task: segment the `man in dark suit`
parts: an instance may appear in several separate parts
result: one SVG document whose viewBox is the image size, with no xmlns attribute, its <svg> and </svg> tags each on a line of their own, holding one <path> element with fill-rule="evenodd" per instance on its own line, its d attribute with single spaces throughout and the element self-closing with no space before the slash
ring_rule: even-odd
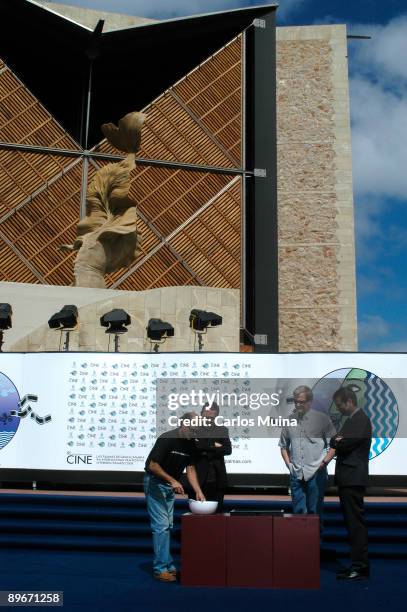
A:
<svg viewBox="0 0 407 612">
<path fill-rule="evenodd" d="M 335 482 L 338 487 L 341 508 L 349 537 L 351 552 L 351 566 L 337 574 L 337 579 L 352 580 L 359 580 L 369 577 L 368 542 L 367 528 L 364 513 L 364 496 L 366 487 L 368 483 L 368 465 L 372 434 L 371 422 L 363 409 L 358 408 L 356 395 L 351 387 L 344 387 L 337 390 L 333 396 L 333 400 L 341 414 L 347 418 L 338 434 L 331 439 L 331 447 L 335 449 L 336 457 Z"/>
<path fill-rule="evenodd" d="M 232 453 L 232 448 L 229 436 L 228 429 L 224 426 L 216 424 L 216 419 L 219 415 L 219 407 L 217 403 L 213 402 L 211 406 L 206 403 L 201 412 L 201 416 L 205 417 L 207 425 L 203 427 L 197 432 L 196 447 L 198 454 L 195 461 L 195 467 L 197 474 L 199 483 L 206 500 L 218 502 L 217 512 L 222 512 L 223 508 L 224 493 L 227 487 L 227 475 L 224 457 Z"/>
</svg>

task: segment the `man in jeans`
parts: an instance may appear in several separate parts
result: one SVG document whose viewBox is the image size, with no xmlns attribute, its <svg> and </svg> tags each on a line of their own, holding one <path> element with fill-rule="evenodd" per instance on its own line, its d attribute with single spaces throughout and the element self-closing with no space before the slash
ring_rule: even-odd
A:
<svg viewBox="0 0 407 612">
<path fill-rule="evenodd" d="M 194 464 L 196 451 L 194 442 L 191 438 L 194 432 L 190 425 L 193 418 L 198 416 L 194 413 L 186 413 L 181 419 L 181 424 L 177 429 L 165 432 L 157 440 L 146 461 L 145 467 L 144 488 L 153 538 L 154 559 L 153 563 L 154 577 L 163 582 L 176 582 L 176 570 L 170 552 L 170 530 L 173 525 L 173 516 L 175 493 L 184 494 L 184 490 L 179 480 L 185 468 L 188 480 L 195 493 L 197 500 L 206 501 L 200 488 Z"/>
<path fill-rule="evenodd" d="M 289 418 L 296 418 L 298 425 L 283 428 L 279 444 L 283 459 L 290 473 L 290 486 L 294 513 L 303 514 L 319 514 L 322 522 L 322 507 L 326 483 L 328 478 L 327 465 L 334 455 L 335 451 L 329 448 L 330 439 L 337 433 L 328 415 L 311 407 L 313 396 L 311 389 L 306 386 L 301 386 L 293 390 L 295 409 Z"/>
</svg>

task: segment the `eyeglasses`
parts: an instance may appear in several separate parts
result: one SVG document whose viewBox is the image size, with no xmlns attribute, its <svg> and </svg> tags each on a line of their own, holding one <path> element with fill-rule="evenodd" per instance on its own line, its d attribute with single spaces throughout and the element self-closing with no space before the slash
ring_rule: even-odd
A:
<svg viewBox="0 0 407 612">
<path fill-rule="evenodd" d="M 310 400 L 302 400 L 304 401 L 296 400 L 294 398 L 294 404 L 297 405 L 305 405 L 310 402 L 308 401 Z"/>
</svg>

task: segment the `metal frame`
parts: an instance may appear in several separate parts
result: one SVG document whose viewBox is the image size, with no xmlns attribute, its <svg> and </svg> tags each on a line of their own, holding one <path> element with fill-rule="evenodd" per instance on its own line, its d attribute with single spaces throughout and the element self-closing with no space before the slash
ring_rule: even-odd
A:
<svg viewBox="0 0 407 612">
<path fill-rule="evenodd" d="M 108 161 L 119 161 L 125 159 L 125 156 L 97 152 L 97 151 L 81 149 L 76 150 L 60 149 L 49 147 L 45 147 L 34 145 L 18 144 L 0 141 L 0 149 L 13 150 L 32 153 L 58 155 L 64 157 L 75 157 L 97 159 Z M 191 171 L 230 175 L 244 175 L 253 176 L 255 171 L 245 170 L 241 168 L 233 168 L 195 164 L 155 159 L 136 157 L 135 160 L 138 165 L 162 167 L 172 169 L 182 169 Z"/>
<path fill-rule="evenodd" d="M 246 241 L 246 193 L 247 189 L 246 178 L 246 174 L 243 174 L 242 181 L 242 200 L 241 223 L 242 233 L 241 244 L 241 321 L 243 330 L 247 329 L 248 322 L 247 319 L 247 280 Z M 242 95 L 241 106 L 242 110 L 241 125 L 242 140 L 241 151 L 242 166 L 246 170 L 247 167 L 246 152 L 247 145 L 246 140 L 246 98 L 247 94 L 246 87 L 247 87 L 246 80 L 246 38 L 247 34 L 245 30 L 242 35 L 242 68 L 241 77 Z M 243 336 L 242 341 L 246 340 Z"/>
<path fill-rule="evenodd" d="M 270 11 L 260 19 L 255 20 L 254 27 L 246 32 L 246 88 L 247 92 L 246 109 L 246 163 L 253 168 L 253 179 L 247 183 L 245 219 L 246 230 L 245 241 L 246 252 L 245 289 L 246 313 L 244 334 L 254 345 L 255 352 L 278 352 L 279 343 L 278 306 L 278 241 L 277 218 L 277 152 L 276 129 L 276 100 L 275 11 Z"/>
</svg>

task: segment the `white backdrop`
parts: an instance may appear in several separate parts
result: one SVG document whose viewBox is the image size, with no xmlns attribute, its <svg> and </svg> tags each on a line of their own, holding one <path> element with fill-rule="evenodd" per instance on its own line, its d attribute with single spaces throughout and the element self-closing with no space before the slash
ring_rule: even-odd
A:
<svg viewBox="0 0 407 612">
<path fill-rule="evenodd" d="M 0 468 L 71 470 L 143 471 L 146 457 L 156 438 L 156 378 L 236 378 L 243 379 L 270 378 L 320 379 L 332 372 L 360 369 L 374 374 L 387 383 L 397 401 L 399 416 L 399 432 L 407 430 L 404 402 L 407 387 L 403 377 L 407 369 L 407 354 L 328 353 L 267 355 L 263 354 L 220 353 L 148 354 L 81 353 L 31 353 L 27 354 L 0 354 Z M 276 439 L 248 439 L 233 437 L 233 454 L 228 460 L 228 473 L 276 474 L 285 472 Z M 370 461 L 370 473 L 374 475 L 406 475 L 407 440 L 395 437 L 386 441 L 378 455 Z M 17 402 L 28 395 L 37 396 L 38 400 L 28 399 L 20 409 Z M 10 417 L 10 410 L 20 410 L 20 416 Z M 49 415 L 52 419 L 41 425 L 41 419 Z"/>
</svg>

